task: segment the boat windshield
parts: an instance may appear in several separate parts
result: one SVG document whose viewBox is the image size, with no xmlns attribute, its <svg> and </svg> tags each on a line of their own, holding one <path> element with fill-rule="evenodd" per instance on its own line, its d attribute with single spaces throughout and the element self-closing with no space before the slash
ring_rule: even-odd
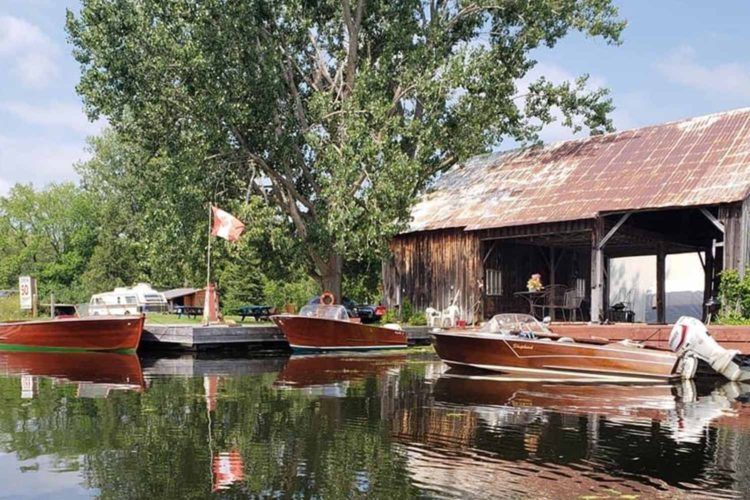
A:
<svg viewBox="0 0 750 500">
<path fill-rule="evenodd" d="M 348 321 L 349 317 L 345 308 L 343 305 L 308 304 L 301 308 L 299 316 L 320 318 L 333 320 Z"/>
<path fill-rule="evenodd" d="M 524 333 L 541 334 L 549 334 L 551 333 L 544 324 L 541 323 L 532 316 L 525 314 L 500 314 L 494 316 L 491 320 L 487 322 L 481 330 L 485 332 L 493 333 L 516 334 Z"/>
</svg>

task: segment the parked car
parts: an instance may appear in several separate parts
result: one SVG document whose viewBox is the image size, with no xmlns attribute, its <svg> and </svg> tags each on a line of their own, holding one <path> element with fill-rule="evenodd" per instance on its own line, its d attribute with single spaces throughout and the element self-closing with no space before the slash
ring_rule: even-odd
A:
<svg viewBox="0 0 750 500">
<path fill-rule="evenodd" d="M 385 306 L 375 305 L 368 305 L 358 304 L 354 301 L 344 296 L 341 303 L 346 309 L 350 317 L 360 319 L 362 323 L 374 323 L 379 322 L 386 311 Z M 319 296 L 310 300 L 307 304 L 319 304 L 321 301 L 321 297 Z"/>
</svg>

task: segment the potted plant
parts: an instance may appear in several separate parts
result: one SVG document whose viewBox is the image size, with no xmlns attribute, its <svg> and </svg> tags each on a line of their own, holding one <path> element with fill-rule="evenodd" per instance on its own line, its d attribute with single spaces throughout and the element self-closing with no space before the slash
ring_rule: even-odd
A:
<svg viewBox="0 0 750 500">
<path fill-rule="evenodd" d="M 541 279 L 541 274 L 532 274 L 530 279 L 527 282 L 527 287 L 529 292 L 538 292 L 542 290 L 543 286 Z"/>
</svg>

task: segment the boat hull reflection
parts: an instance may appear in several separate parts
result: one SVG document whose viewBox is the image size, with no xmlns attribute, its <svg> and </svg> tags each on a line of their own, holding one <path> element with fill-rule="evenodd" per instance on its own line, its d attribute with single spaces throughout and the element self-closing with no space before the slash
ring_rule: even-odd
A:
<svg viewBox="0 0 750 500">
<path fill-rule="evenodd" d="M 325 386 L 358 379 L 381 375 L 398 368 L 406 363 L 407 359 L 406 353 L 336 353 L 334 354 L 304 355 L 294 355 L 289 358 L 280 373 L 276 381 L 276 386 L 299 387 Z"/>
<path fill-rule="evenodd" d="M 100 389 L 117 388 L 135 390 L 141 390 L 146 387 L 139 359 L 136 355 L 100 352 L 75 352 L 67 353 L 26 351 L 22 352 L 0 352 L 0 374 L 43 377 L 66 382 L 101 386 Z"/>
</svg>

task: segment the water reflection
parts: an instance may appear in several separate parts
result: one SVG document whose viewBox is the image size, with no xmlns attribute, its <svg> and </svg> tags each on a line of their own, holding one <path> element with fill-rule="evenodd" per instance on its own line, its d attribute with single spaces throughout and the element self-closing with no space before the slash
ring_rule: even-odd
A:
<svg viewBox="0 0 750 500">
<path fill-rule="evenodd" d="M 450 371 L 430 353 L 390 353 L 248 358 L 189 355 L 139 358 L 115 355 L 99 357 L 17 353 L 0 353 L 0 481 L 7 485 L 29 484 L 13 491 L 66 497 L 92 495 L 123 497 L 286 496 L 345 498 L 357 496 L 397 497 L 572 498 L 584 495 L 611 497 L 625 495 L 681 497 L 688 495 L 742 497 L 750 488 L 750 386 L 726 383 L 629 385 L 519 380 L 480 372 Z M 107 398 L 88 399 L 80 384 L 106 388 Z M 112 391 L 126 386 L 135 390 Z"/>
</svg>

